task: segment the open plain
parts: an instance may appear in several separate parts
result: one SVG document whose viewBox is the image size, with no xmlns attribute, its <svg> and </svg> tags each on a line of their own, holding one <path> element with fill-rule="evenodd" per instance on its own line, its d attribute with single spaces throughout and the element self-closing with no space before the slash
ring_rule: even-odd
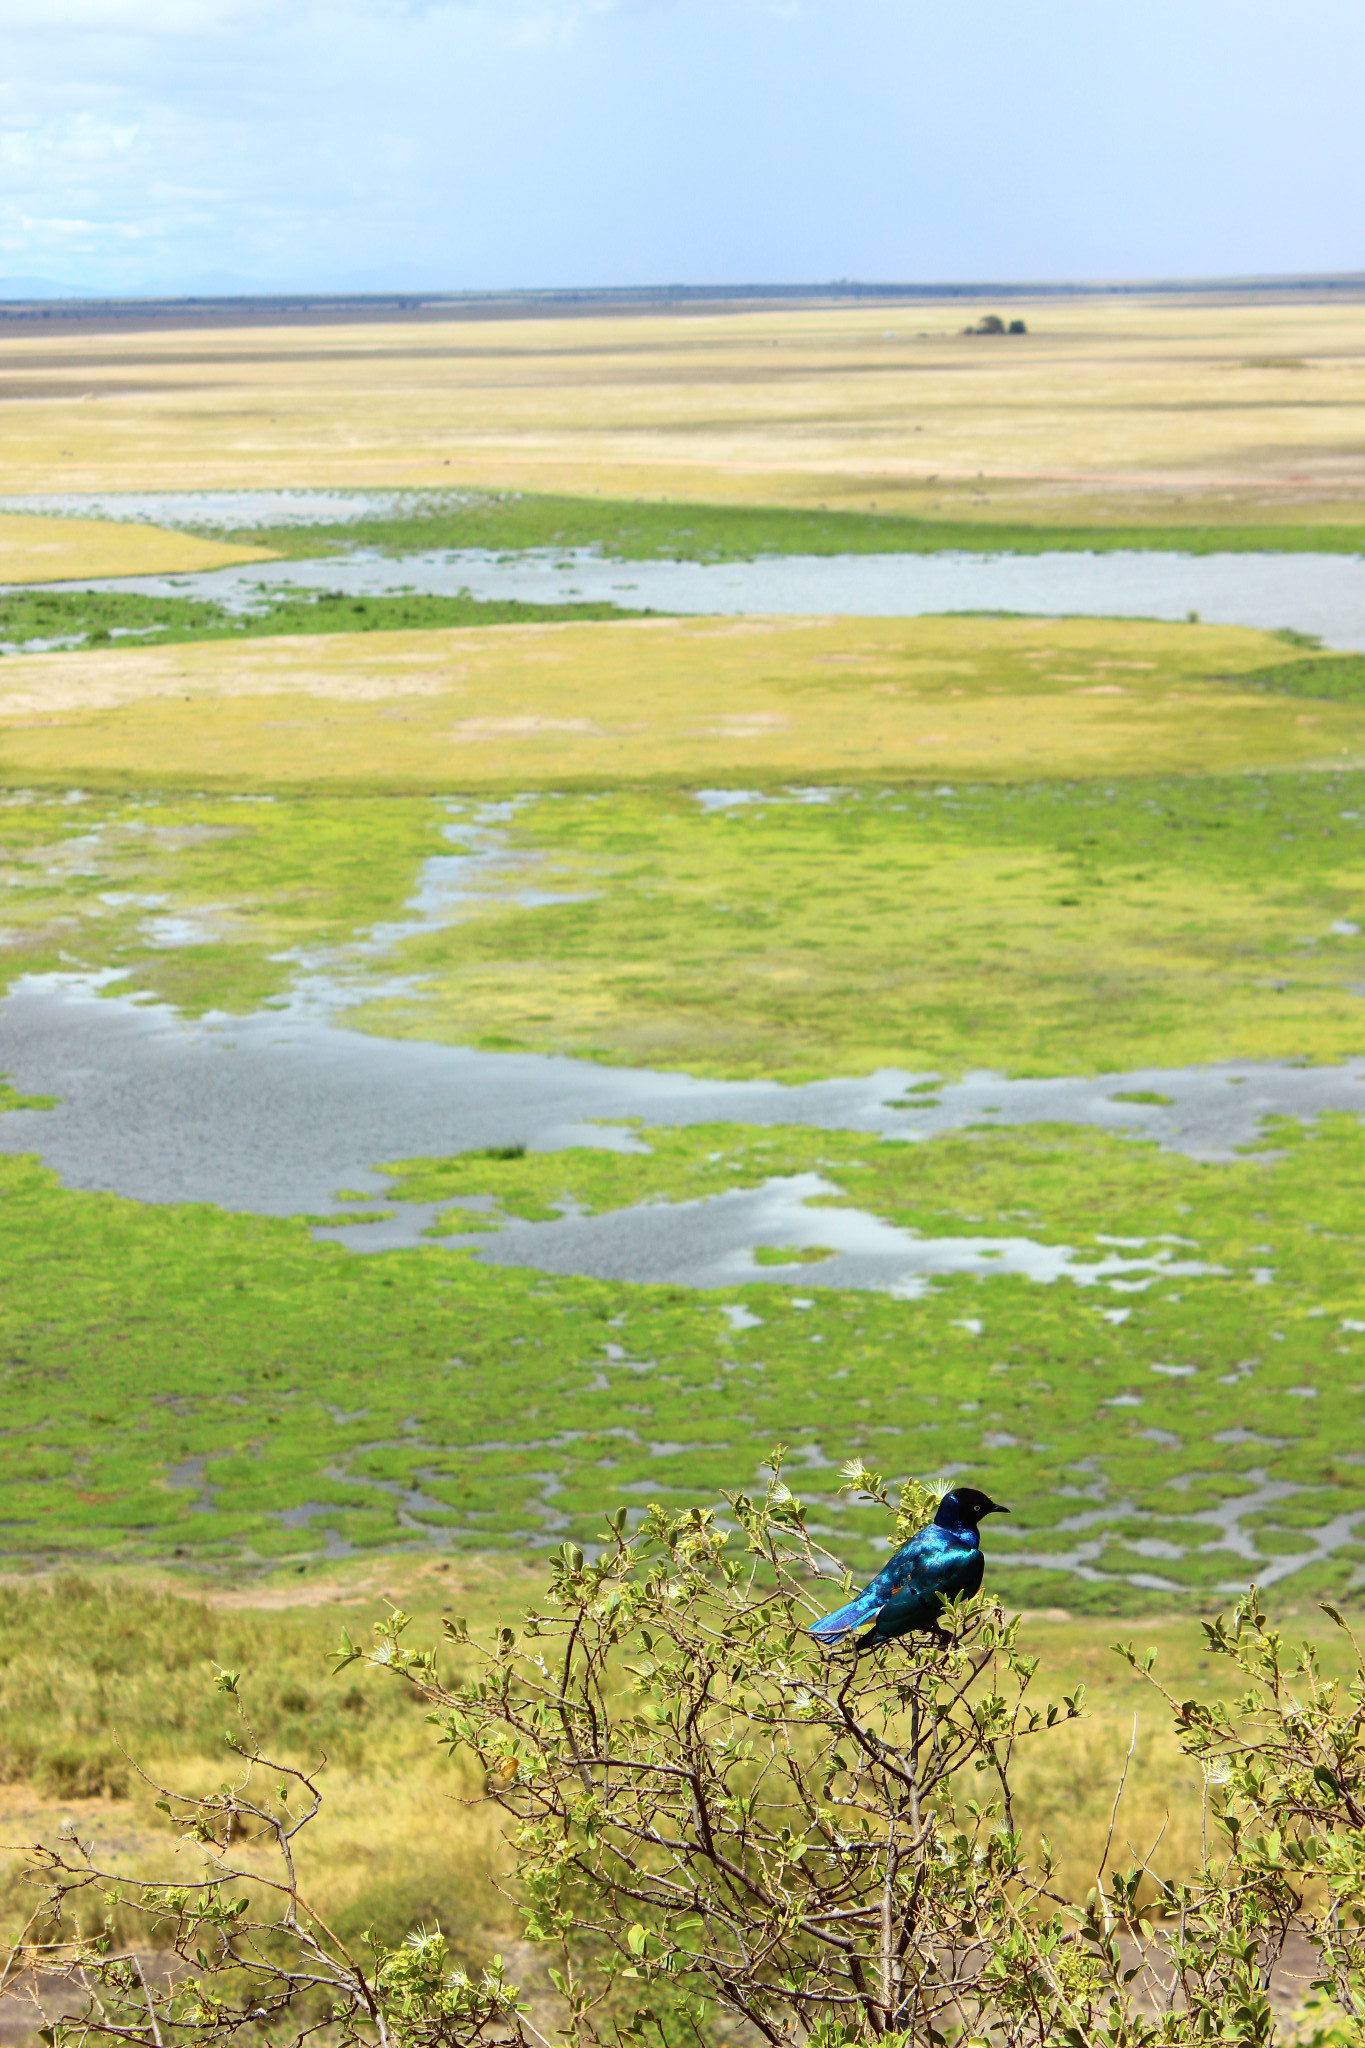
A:
<svg viewBox="0 0 1365 2048">
<path fill-rule="evenodd" d="M 446 487 L 856 512 L 992 526 L 1359 528 L 1365 481 L 1365 409 L 1359 304 L 1285 299 L 1229 294 L 1160 301 L 1086 298 L 1012 304 L 1031 332 L 1010 339 L 964 335 L 962 303 L 515 319 L 383 326 L 165 328 L 0 338 L 6 492 L 329 486 Z"/>
<path fill-rule="evenodd" d="M 142 1848 L 158 1824 L 111 1736 L 187 1775 L 211 1770 L 210 1660 L 244 1665 L 270 1740 L 328 1747 L 341 1782 L 321 1895 L 346 1928 L 436 1915 L 474 1948 L 507 1935 L 469 1909 L 469 1879 L 498 1849 L 463 1807 L 412 1856 L 411 1818 L 449 1784 L 415 1715 L 325 1672 L 324 1642 L 390 1592 L 430 1626 L 451 1606 L 487 1622 L 524 1603 L 550 1545 L 595 1537 L 605 1507 L 717 1502 L 783 1440 L 817 1522 L 858 1568 L 880 1555 L 880 1517 L 839 1492 L 841 1464 L 971 1478 L 1011 1504 L 987 1583 L 1019 1605 L 1057 1683 L 1090 1682 L 1096 1714 L 1026 1785 L 1030 1812 L 1083 1890 L 1132 1706 L 1108 1638 L 1146 1629 L 1194 1692 L 1208 1683 L 1194 1624 L 1255 1577 L 1296 1624 L 1365 1584 L 1365 1284 L 1361 1277 L 1365 981 L 1365 661 L 1294 633 L 1140 619 L 508 616 L 292 610 L 242 630 L 181 598 L 42 599 L 42 583 L 196 569 L 319 547 L 282 526 L 235 529 L 220 508 L 195 531 L 32 511 L 3 514 L 0 670 L 0 1348 L 8 1413 L 0 1451 L 0 1533 L 11 1570 L 3 1664 L 6 1800 L 16 1827 L 66 1813 Z M 18 494 L 378 487 L 446 498 L 326 530 L 328 548 L 589 547 L 616 557 L 1113 544 L 1358 552 L 1365 544 L 1365 335 L 1356 305 L 1039 301 L 1021 338 L 964 337 L 950 306 L 0 339 L 5 489 Z M 341 1040 L 479 1102 L 489 1128 L 461 1149 L 382 1142 L 306 1209 L 234 1194 L 223 1119 L 202 1146 L 194 1102 L 230 1093 L 292 1187 L 345 1103 L 310 1087 Z M 1199 1794 L 1156 1731 L 1140 1745 L 1125 1826 L 1187 1865 L 1198 1854 Z M 649 1096 L 702 1083 L 865 1092 L 876 1113 L 649 1115 Z M 503 1084 L 518 1060 L 602 1078 L 598 1105 L 537 1123 Z M 193 1200 L 128 1186 L 151 1141 L 207 1164 Z M 1216 1088 L 1258 1103 L 1227 1140 L 1181 1133 L 1181 1105 Z M 1043 1113 L 1016 1109 L 1022 1083 L 1060 1084 Z M 690 1279 L 665 1258 L 704 1239 L 708 1265 Z"/>
</svg>

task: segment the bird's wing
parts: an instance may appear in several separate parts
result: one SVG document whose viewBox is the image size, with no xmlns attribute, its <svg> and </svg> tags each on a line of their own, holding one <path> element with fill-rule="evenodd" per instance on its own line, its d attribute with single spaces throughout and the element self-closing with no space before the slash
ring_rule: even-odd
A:
<svg viewBox="0 0 1365 2048">
<path fill-rule="evenodd" d="M 874 1591 L 876 1580 L 849 1602 L 820 1619 L 811 1626 L 810 1633 L 820 1641 L 834 1641 L 860 1627 L 872 1618 L 882 1603 Z"/>
<path fill-rule="evenodd" d="M 908 1586 L 877 1609 L 870 1634 L 860 1640 L 866 1643 L 890 1640 L 911 1630 L 934 1626 L 941 1607 L 939 1595 Z"/>
<path fill-rule="evenodd" d="M 928 1554 L 932 1552 L 937 1532 L 931 1527 L 919 1531 L 895 1552 L 870 1583 L 868 1592 L 876 1592 L 883 1602 L 906 1586 L 915 1582 L 921 1574 Z"/>
<path fill-rule="evenodd" d="M 964 1594 L 970 1596 L 980 1588 L 985 1563 L 978 1549 L 964 1555 L 960 1547 L 926 1543 L 905 1565 L 899 1574 L 899 1585 L 877 1608 L 874 1623 L 874 1636 L 885 1640 L 914 1628 L 932 1625 L 939 1615 L 944 1601 Z"/>
<path fill-rule="evenodd" d="M 922 1561 L 925 1531 L 921 1531 L 898 1550 L 853 1599 L 813 1624 L 810 1632 L 819 1639 L 832 1641 L 870 1621 L 883 1605 L 914 1581 Z"/>
<path fill-rule="evenodd" d="M 985 1563 L 978 1548 L 967 1549 L 958 1543 L 940 1543 L 927 1553 L 920 1562 L 917 1578 L 927 1594 L 950 1599 L 962 1594 L 975 1592 L 981 1583 Z"/>
<path fill-rule="evenodd" d="M 942 1532 L 930 1524 L 902 1545 L 861 1592 L 843 1606 L 815 1623 L 810 1632 L 822 1641 L 834 1641 L 890 1609 L 894 1616 L 935 1613 L 942 1599 L 978 1590 L 984 1565 L 979 1550 L 964 1552 L 962 1544 L 945 1539 Z M 879 1633 L 888 1632 L 879 1623 Z"/>
</svg>

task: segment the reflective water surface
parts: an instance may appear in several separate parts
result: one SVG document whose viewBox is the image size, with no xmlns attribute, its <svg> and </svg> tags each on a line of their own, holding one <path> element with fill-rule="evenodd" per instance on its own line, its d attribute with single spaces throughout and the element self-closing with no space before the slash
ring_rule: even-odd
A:
<svg viewBox="0 0 1365 2048">
<path fill-rule="evenodd" d="M 269 590 L 326 590 L 367 598 L 411 592 L 542 603 L 603 602 L 623 608 L 693 615 L 904 616 L 978 610 L 1038 615 L 1120 616 L 1182 621 L 1193 611 L 1209 622 L 1313 633 L 1335 648 L 1365 651 L 1365 564 L 1358 557 L 1330 554 L 1060 553 L 1032 555 L 899 555 L 793 556 L 714 564 L 666 561 L 620 562 L 582 549 L 501 555 L 482 550 L 444 550 L 392 556 L 366 550 L 324 559 L 240 565 L 183 575 L 88 579 L 44 586 L 56 590 L 105 590 L 212 600 L 242 614 L 265 608 Z"/>
<path fill-rule="evenodd" d="M 1331 647 L 1365 650 L 1365 562 L 1358 556 L 1317 553 L 1217 553 L 1197 556 L 1158 551 L 792 556 L 719 563 L 620 560 L 588 548 L 496 552 L 482 549 L 421 551 L 398 556 L 357 548 L 321 559 L 243 565 L 192 574 L 84 580 L 47 587 L 128 591 L 210 599 L 242 613 L 261 608 L 268 589 L 334 590 L 361 597 L 413 592 L 546 603 L 609 602 L 625 609 L 707 614 L 898 616 L 969 610 L 1183 619 L 1192 611 L 1212 622 L 1319 634 Z M 429 499 L 397 491 L 258 491 L 0 495 L 0 510 L 81 514 L 191 528 L 332 525 L 397 514 Z"/>
<path fill-rule="evenodd" d="M 37 1151 L 70 1187 L 104 1189 L 149 1202 L 199 1201 L 261 1214 L 325 1214 L 339 1188 L 386 1193 L 380 1162 L 518 1143 L 542 1152 L 580 1145 L 638 1146 L 629 1118 L 664 1127 L 716 1122 L 856 1129 L 910 1142 L 961 1127 L 1060 1121 L 1144 1136 L 1193 1158 L 1222 1159 L 1257 1137 L 1265 1117 L 1365 1109 L 1365 1059 L 1320 1068 L 1270 1061 L 1056 1079 L 1007 1079 L 981 1072 L 945 1084 L 900 1070 L 792 1086 L 766 1081 L 708 1081 L 677 1073 L 372 1036 L 349 1030 L 304 1006 L 190 1023 L 160 1004 L 101 991 L 89 976 L 24 977 L 0 1004 L 0 1069 L 20 1092 L 59 1096 L 55 1109 L 10 1111 L 0 1118 L 0 1152 Z M 885 1287 L 914 1293 L 933 1272 L 1015 1271 L 1043 1281 L 1065 1276 L 1121 1290 L 1179 1262 L 1169 1248 L 1121 1247 L 1098 1265 L 1077 1261 L 1068 1249 L 1019 1240 L 923 1239 L 856 1212 L 807 1206 L 822 1190 L 812 1175 L 711 1198 L 474 1233 L 482 1258 L 561 1271 L 717 1287 L 765 1277 L 790 1282 L 791 1268 L 753 1265 L 756 1246 L 826 1246 L 831 1256 L 801 1267 L 802 1284 Z M 433 1241 L 422 1233 L 454 1220 L 437 1207 L 397 1208 L 384 1224 L 338 1226 L 340 1240 L 362 1250 Z"/>
</svg>

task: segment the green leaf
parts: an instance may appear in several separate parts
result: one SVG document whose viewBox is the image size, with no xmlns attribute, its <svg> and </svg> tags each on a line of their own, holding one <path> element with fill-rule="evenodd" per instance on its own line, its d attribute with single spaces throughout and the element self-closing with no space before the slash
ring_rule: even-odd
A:
<svg viewBox="0 0 1365 2048">
<path fill-rule="evenodd" d="M 343 1627 L 341 1631 L 341 1645 L 330 1654 L 335 1660 L 333 1676 L 351 1663 L 357 1660 L 361 1653 L 356 1648 L 351 1639 L 347 1630 Z"/>
</svg>

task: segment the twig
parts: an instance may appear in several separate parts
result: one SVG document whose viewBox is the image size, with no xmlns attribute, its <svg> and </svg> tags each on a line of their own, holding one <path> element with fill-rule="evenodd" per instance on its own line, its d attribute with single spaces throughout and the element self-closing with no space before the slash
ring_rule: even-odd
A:
<svg viewBox="0 0 1365 2048">
<path fill-rule="evenodd" d="M 133 1950 L 132 1958 L 143 1992 L 147 2007 L 155 2048 L 163 2048 L 162 2036 L 157 2018 L 154 2004 L 140 1956 Z"/>
<path fill-rule="evenodd" d="M 1130 1764 L 1135 1753 L 1137 1737 L 1138 1716 L 1135 1711 L 1131 1741 L 1125 1756 L 1113 1803 L 1109 1825 L 1103 1852 L 1096 1874 L 1097 1887 L 1104 1914 L 1106 1934 L 1111 1931 L 1112 1921 L 1103 1880 L 1103 1875 L 1112 1843 L 1119 1805 L 1122 1797 Z"/>
</svg>

